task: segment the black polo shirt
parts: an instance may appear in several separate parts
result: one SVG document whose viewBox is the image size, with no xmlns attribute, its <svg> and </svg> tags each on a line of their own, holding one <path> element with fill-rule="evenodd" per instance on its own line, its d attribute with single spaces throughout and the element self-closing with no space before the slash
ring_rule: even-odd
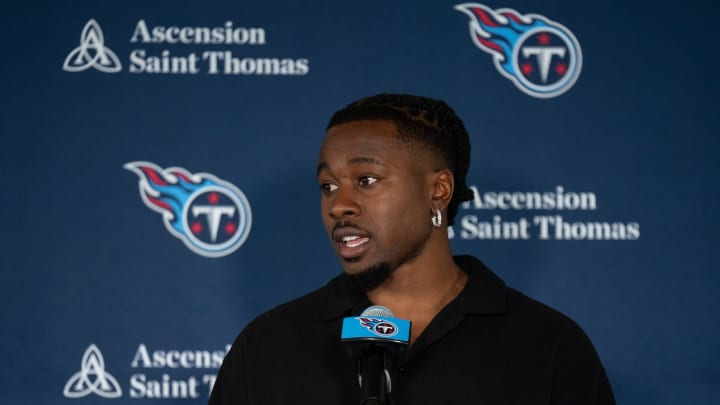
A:
<svg viewBox="0 0 720 405">
<path fill-rule="evenodd" d="M 394 377 L 392 397 L 394 405 L 443 404 L 506 404 L 529 405 L 538 404 L 571 405 L 615 403 L 605 372 L 589 339 L 573 320 L 509 287 L 478 260 L 469 256 L 457 256 L 456 263 L 470 275 L 464 290 L 437 315 L 400 361 Z M 210 405 L 273 405 L 306 404 L 346 405 L 359 404 L 360 394 L 355 366 L 339 340 L 343 317 L 358 315 L 371 304 L 366 297 L 349 294 L 341 277 L 336 277 L 321 289 L 267 312 L 250 323 L 235 341 L 220 370 L 210 400 Z"/>
</svg>

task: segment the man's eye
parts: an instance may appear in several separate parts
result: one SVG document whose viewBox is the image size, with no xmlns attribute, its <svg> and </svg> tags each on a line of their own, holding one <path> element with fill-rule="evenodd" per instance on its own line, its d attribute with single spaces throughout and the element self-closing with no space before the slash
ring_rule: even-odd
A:
<svg viewBox="0 0 720 405">
<path fill-rule="evenodd" d="M 377 182 L 378 178 L 371 176 L 363 176 L 358 179 L 358 185 L 363 186 L 368 186 L 373 184 Z"/>
<path fill-rule="evenodd" d="M 330 183 L 323 183 L 321 184 L 320 185 L 320 189 L 324 192 L 332 192 L 338 189 L 337 185 Z"/>
</svg>

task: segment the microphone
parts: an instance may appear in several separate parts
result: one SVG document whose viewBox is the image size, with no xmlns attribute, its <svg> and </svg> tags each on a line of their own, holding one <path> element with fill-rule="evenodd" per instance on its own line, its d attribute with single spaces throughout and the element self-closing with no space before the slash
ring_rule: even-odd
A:
<svg viewBox="0 0 720 405">
<path fill-rule="evenodd" d="M 388 308 L 381 306 L 371 306 L 364 310 L 361 316 L 344 318 L 341 335 L 341 342 L 345 344 L 352 358 L 357 363 L 361 397 L 360 405 L 386 405 L 392 388 L 391 372 L 395 362 L 409 346 L 411 327 L 411 321 L 395 318 Z"/>
</svg>

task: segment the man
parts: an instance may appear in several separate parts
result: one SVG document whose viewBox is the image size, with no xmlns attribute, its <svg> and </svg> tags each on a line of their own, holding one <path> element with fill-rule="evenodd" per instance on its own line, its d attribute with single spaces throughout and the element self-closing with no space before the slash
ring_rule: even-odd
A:
<svg viewBox="0 0 720 405">
<path fill-rule="evenodd" d="M 413 321 L 409 347 L 393 371 L 391 399 L 395 405 L 443 404 L 615 404 L 612 392 L 602 366 L 590 341 L 576 324 L 568 318 L 508 287 L 479 261 L 471 256 L 452 257 L 446 226 L 452 223 L 460 203 L 474 196 L 465 183 L 470 161 L 469 137 L 461 121 L 444 102 L 420 97 L 384 94 L 354 102 L 332 116 L 321 150 L 316 174 L 321 191 L 321 217 L 344 272 L 317 291 L 265 313 L 249 324 L 237 339 L 219 371 L 209 404 L 357 404 L 360 400 L 357 370 L 339 340 L 343 317 L 356 316 L 373 304 L 390 308 L 395 317 Z"/>
</svg>

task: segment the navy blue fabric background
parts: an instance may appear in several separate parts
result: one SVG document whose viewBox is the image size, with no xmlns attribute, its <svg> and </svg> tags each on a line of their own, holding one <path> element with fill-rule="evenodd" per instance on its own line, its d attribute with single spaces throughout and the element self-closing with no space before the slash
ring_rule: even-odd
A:
<svg viewBox="0 0 720 405">
<path fill-rule="evenodd" d="M 719 154 L 716 61 L 718 31 L 714 4 L 708 1 L 572 2 L 493 1 L 486 6 L 539 14 L 565 25 L 575 34 L 583 50 L 583 69 L 577 82 L 566 94 L 550 99 L 533 98 L 520 91 L 494 68 L 491 56 L 477 48 L 469 37 L 467 16 L 453 9 L 454 1 L 277 2 L 76 1 L 16 3 L 3 14 L 2 100 L 0 104 L 0 187 L 1 193 L 0 317 L 0 402 L 7 404 L 57 404 L 106 401 L 94 394 L 80 400 L 63 397 L 63 389 L 91 342 L 101 349 L 106 371 L 116 378 L 124 394 L 114 402 L 205 403 L 208 389 L 203 385 L 198 398 L 161 399 L 131 398 L 129 381 L 136 372 L 158 381 L 164 373 L 175 379 L 215 373 L 217 369 L 149 369 L 130 366 L 141 343 L 151 350 L 224 350 L 246 323 L 265 310 L 317 288 L 340 271 L 319 220 L 319 193 L 314 176 L 318 149 L 330 114 L 356 98 L 381 92 L 409 92 L 443 99 L 456 109 L 473 138 L 472 169 L 467 180 L 481 191 L 553 191 L 559 184 L 569 191 L 595 193 L 599 205 L 592 211 L 537 212 L 461 209 L 458 217 L 476 215 L 489 222 L 495 214 L 509 220 L 541 214 L 558 215 L 569 221 L 639 223 L 638 240 L 463 240 L 456 225 L 453 251 L 477 255 L 509 284 L 569 315 L 583 327 L 597 347 L 620 404 L 715 404 L 720 402 L 720 310 L 717 242 Z M 138 176 L 122 167 L 133 160 L 212 174 L 241 188 L 251 204 L 253 224 L 247 240 L 233 255 L 209 259 L 194 253 L 165 229 L 161 216 L 144 205 L 138 192 Z M 130 74 L 127 55 L 135 48 L 157 55 L 165 48 L 176 54 L 229 49 L 239 57 L 308 58 L 310 72 L 302 76 Z M 140 19 L 150 26 L 223 26 L 264 27 L 268 42 L 263 46 L 150 44 L 128 42 Z M 78 44 L 81 30 L 91 18 L 102 27 L 105 45 L 115 51 L 124 68 L 114 75 L 91 69 L 73 74 L 62 69 L 64 59 Z"/>
</svg>

